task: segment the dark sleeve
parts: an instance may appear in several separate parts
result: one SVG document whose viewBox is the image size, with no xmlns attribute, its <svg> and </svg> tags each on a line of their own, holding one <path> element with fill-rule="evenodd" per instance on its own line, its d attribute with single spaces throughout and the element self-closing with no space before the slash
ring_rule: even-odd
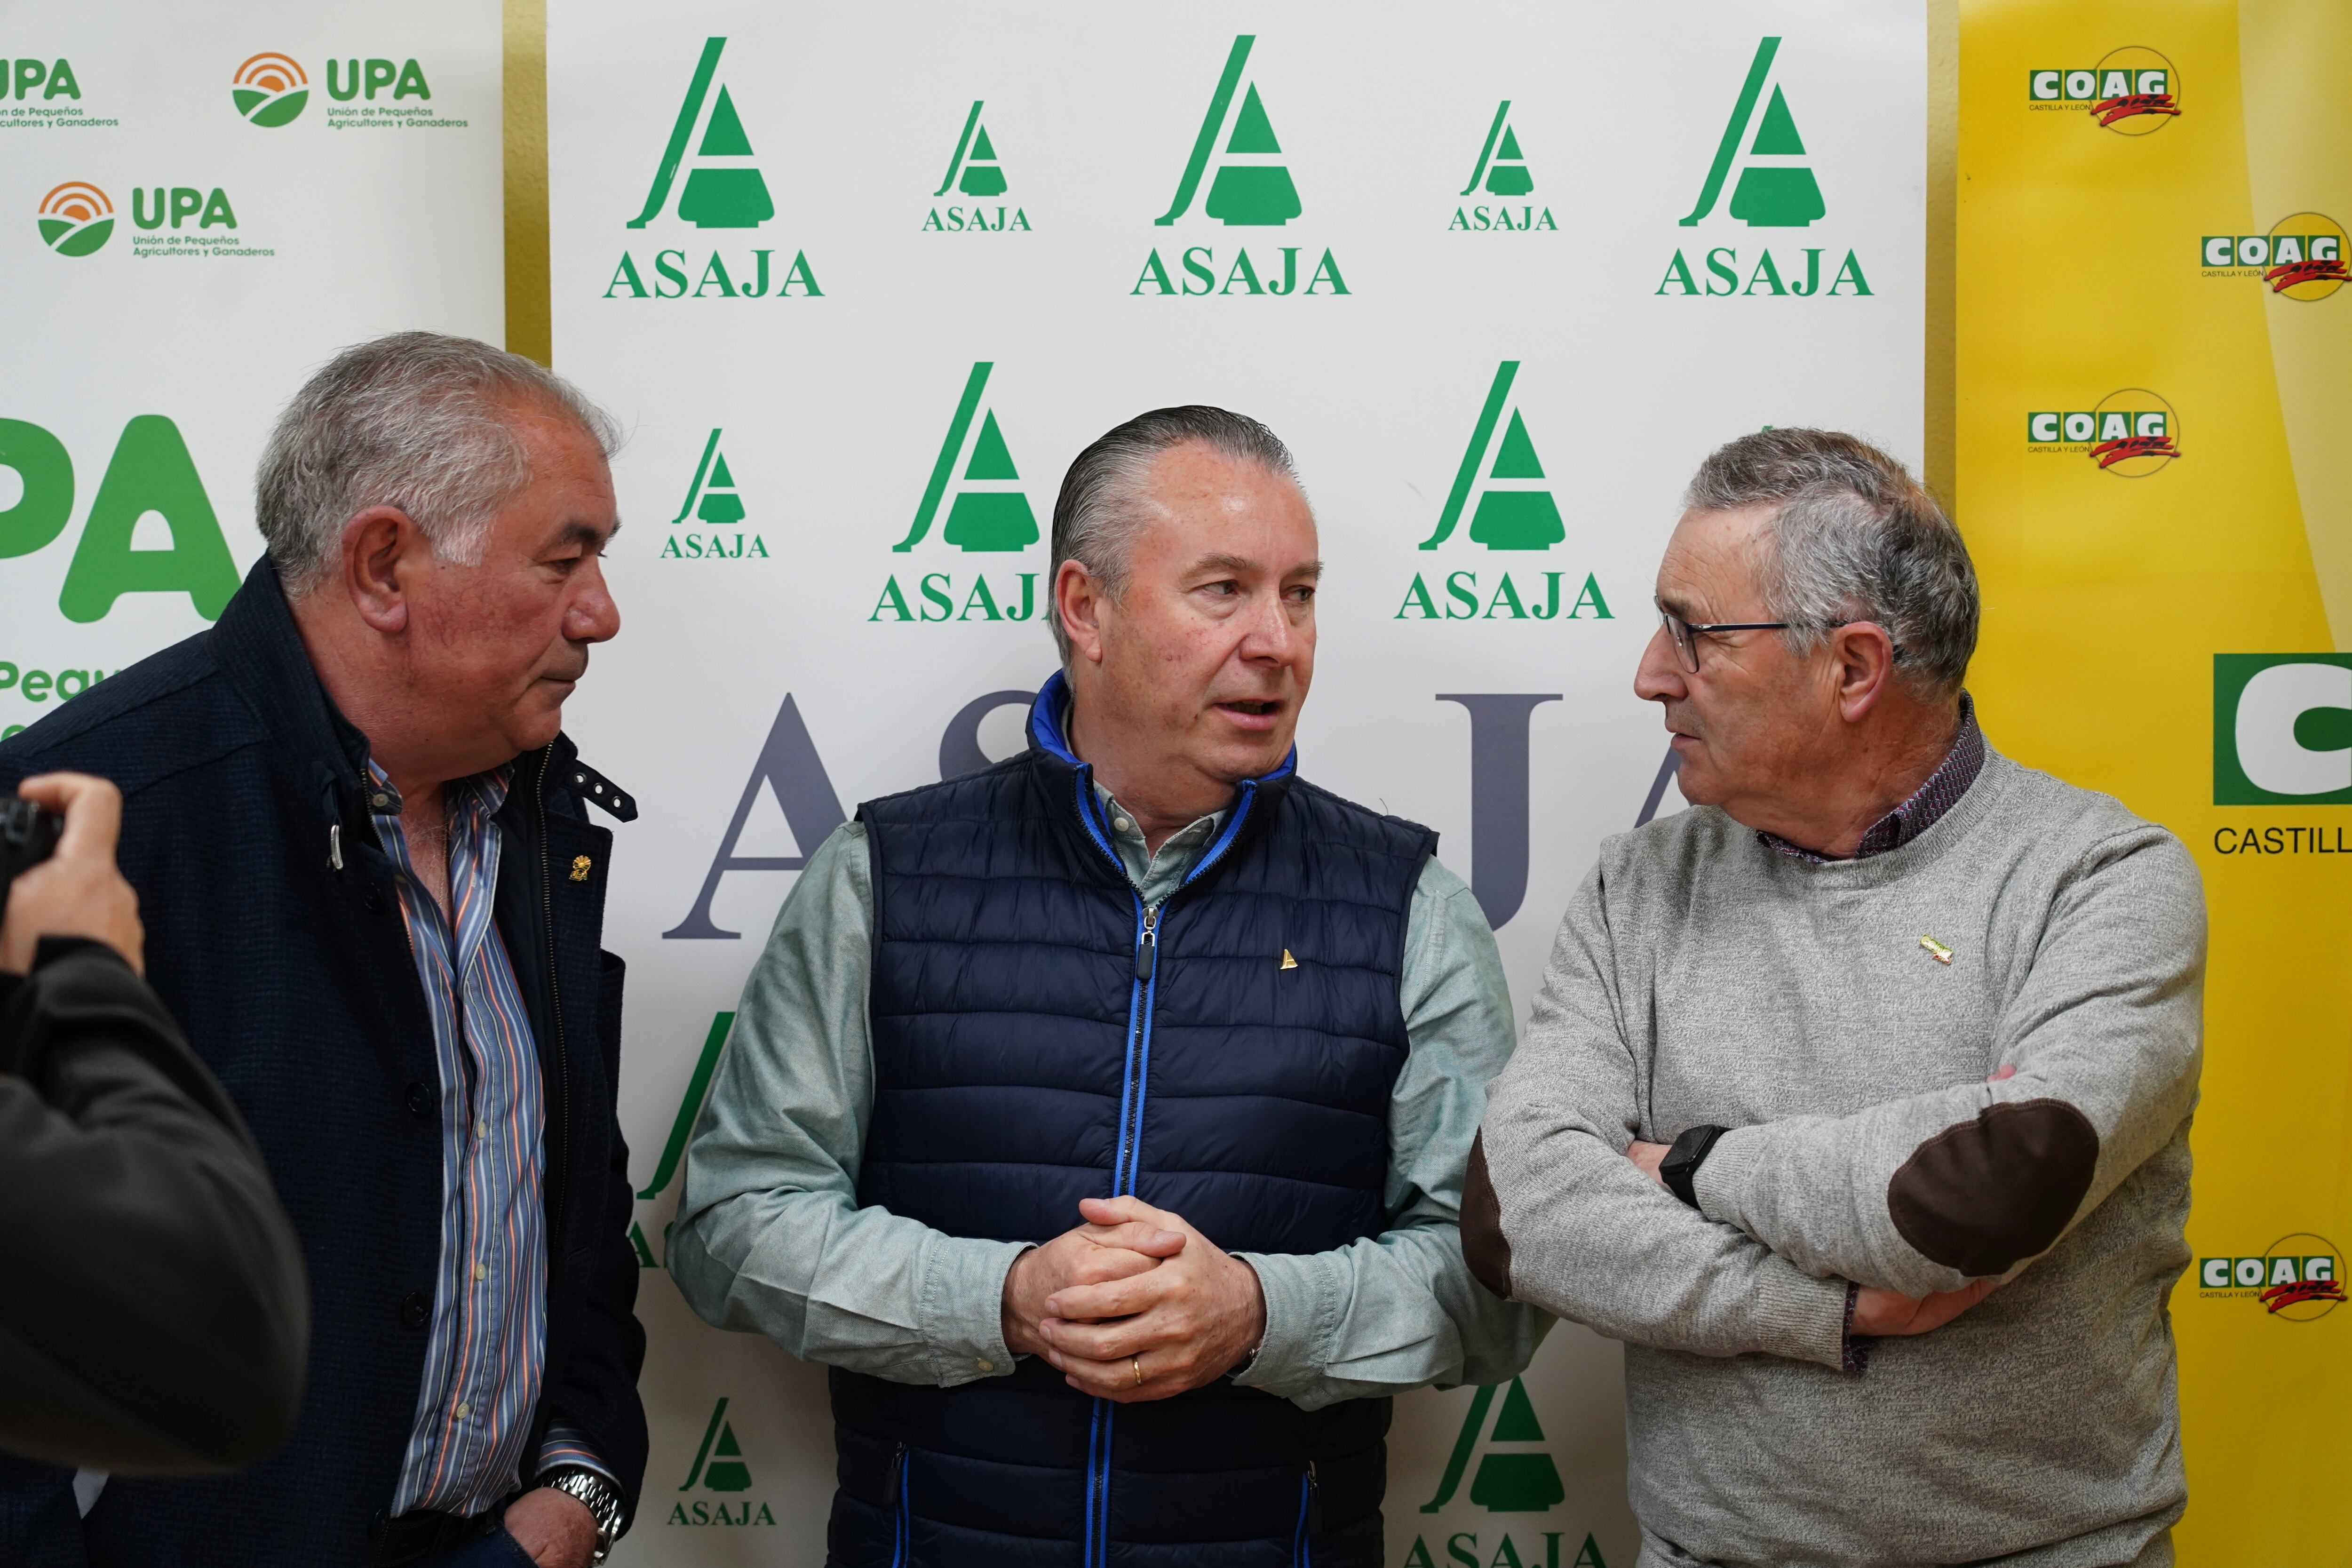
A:
<svg viewBox="0 0 2352 1568">
<path fill-rule="evenodd" d="M 585 1308 L 578 1332 L 548 1401 L 552 1418 L 583 1433 L 622 1489 L 631 1519 L 635 1513 L 647 1453 L 647 1432 L 637 1385 L 646 1339 L 634 1310 L 641 1265 L 629 1235 L 635 1202 L 627 1169 L 628 1151 L 616 1116 L 624 965 L 617 956 L 603 952 L 598 1001 L 599 1044 L 614 1100 L 607 1104 L 609 1154 L 597 1209 Z"/>
<path fill-rule="evenodd" d="M 7 1257 L 0 1289 L 0 1448 L 59 1464 L 142 1474 L 208 1474 L 248 1465 L 278 1448 L 295 1425 L 308 1340 L 309 1297 L 298 1243 L 239 1117 L 155 995 L 110 949 L 94 942 L 42 940 L 32 972 L 0 1005 L 0 1239 Z"/>
</svg>

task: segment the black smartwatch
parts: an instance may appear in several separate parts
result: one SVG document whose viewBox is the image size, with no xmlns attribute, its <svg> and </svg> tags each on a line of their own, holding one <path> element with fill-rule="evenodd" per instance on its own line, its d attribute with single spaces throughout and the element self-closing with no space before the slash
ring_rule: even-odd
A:
<svg viewBox="0 0 2352 1568">
<path fill-rule="evenodd" d="M 1662 1182 L 1680 1201 L 1696 1209 L 1699 1206 L 1694 1190 L 1695 1175 L 1717 1140 L 1728 1130 L 1721 1126 L 1706 1125 L 1688 1128 L 1675 1140 L 1659 1167 Z"/>
</svg>

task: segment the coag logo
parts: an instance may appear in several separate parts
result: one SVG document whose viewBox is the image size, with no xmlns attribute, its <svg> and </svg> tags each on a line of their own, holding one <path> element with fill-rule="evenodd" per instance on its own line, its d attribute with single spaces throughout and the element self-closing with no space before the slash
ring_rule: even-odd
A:
<svg viewBox="0 0 2352 1568">
<path fill-rule="evenodd" d="M 734 478 L 720 447 L 721 428 L 713 426 L 704 445 L 678 514 L 671 520 L 673 528 L 688 528 L 688 531 L 668 534 L 659 553 L 659 559 L 743 560 L 769 558 L 762 534 L 737 528 L 748 515 Z M 709 525 L 714 531 L 705 534 L 689 524 Z"/>
<path fill-rule="evenodd" d="M 2341 225 L 2322 214 L 2305 211 L 2282 219 L 2264 235 L 2205 235 L 2200 240 L 2200 262 L 2206 277 L 2259 277 L 2275 293 L 2304 302 L 2331 297 L 2347 279 L 2345 260 L 2346 232 Z"/>
<path fill-rule="evenodd" d="M 2036 411 L 2027 414 L 2027 445 L 2030 452 L 2087 455 L 2101 470 L 2127 478 L 2146 477 L 2158 472 L 2181 455 L 2179 416 L 2168 401 L 2149 389 L 2133 387 L 2112 392 L 2091 409 L 2066 411 Z"/>
<path fill-rule="evenodd" d="M 2214 665 L 2214 804 L 2222 805 L 2352 804 L 2352 654 L 2216 654 Z"/>
<path fill-rule="evenodd" d="M 1434 1495 L 1418 1511 L 1435 1515 L 1454 1502 L 1465 1476 L 1470 1477 L 1469 1503 L 1496 1514 L 1547 1514 L 1566 1499 L 1557 1465 L 1543 1447 L 1544 1434 L 1521 1379 L 1514 1378 L 1498 1402 L 1495 1386 L 1479 1387 L 1473 1396 Z M 1521 1530 L 1519 1540 L 1514 1540 L 1508 1527 L 1491 1531 L 1464 1531 L 1439 1537 L 1446 1563 L 1510 1563 L 1534 1568 L 1608 1568 L 1596 1538 L 1588 1532 L 1572 1559 L 1561 1555 L 1570 1531 Z M 1439 1568 L 1427 1535 L 1417 1534 L 1404 1562 L 1405 1568 Z M 1492 1545 L 1481 1545 L 1482 1532 Z"/>
<path fill-rule="evenodd" d="M 758 229 L 775 215 L 773 205 L 740 114 L 728 87 L 717 79 L 726 37 L 707 38 L 638 214 L 625 226 L 639 231 L 668 215 L 699 230 Z M 772 274 L 773 248 L 752 249 L 730 267 L 719 250 L 709 249 L 698 269 L 685 248 L 656 250 L 644 270 L 625 248 L 603 299 L 765 298 L 772 287 L 778 299 L 823 295 L 803 253 L 797 253 L 778 281 Z M 645 280 L 647 269 L 655 278 L 650 289 Z"/>
<path fill-rule="evenodd" d="M 932 195 L 934 203 L 953 192 L 966 197 L 984 199 L 1004 195 L 1008 188 L 1007 179 L 987 129 L 982 121 L 983 100 L 975 99 L 971 106 L 941 184 Z M 952 202 L 945 207 L 931 206 L 921 227 L 924 231 L 992 233 L 1031 231 L 1032 226 L 1020 206 L 1005 204 L 967 205 Z"/>
<path fill-rule="evenodd" d="M 232 99 L 239 114 L 252 124 L 267 128 L 285 126 L 299 117 L 309 101 L 308 78 L 301 66 L 290 57 L 272 50 L 253 55 L 239 67 L 232 80 Z"/>
<path fill-rule="evenodd" d="M 2330 1241 L 2312 1233 L 2294 1233 L 2278 1239 L 2262 1255 L 2200 1258 L 2198 1267 L 2200 1296 L 2252 1299 L 2262 1303 L 2270 1316 L 2287 1321 L 2306 1322 L 2327 1316 L 2345 1300 L 2340 1256 Z"/>
<path fill-rule="evenodd" d="M 216 620 L 240 579 L 187 447 L 172 419 L 146 414 L 128 421 L 102 476 L 60 591 L 58 608 L 68 620 L 84 625 L 103 618 L 123 594 L 185 592 L 200 617 Z M 29 555 L 58 540 L 69 521 L 76 493 L 74 464 L 64 445 L 48 430 L 27 421 L 0 418 L 0 466 L 16 470 L 22 490 L 14 507 L 0 511 L 0 561 Z M 159 519 L 161 531 L 141 527 L 150 513 Z M 169 547 L 153 547 L 156 531 L 169 538 Z"/>
<path fill-rule="evenodd" d="M 718 1398 L 687 1479 L 677 1490 L 684 1493 L 700 1489 L 722 1495 L 715 1501 L 705 1499 L 674 1501 L 668 1525 L 773 1525 L 775 1521 L 767 1504 L 748 1499 L 731 1502 L 730 1498 L 751 1489 L 752 1476 L 731 1424 L 727 1419 L 729 1397 Z"/>
<path fill-rule="evenodd" d="M 105 192 L 88 182 L 69 181 L 54 187 L 40 202 L 37 219 L 39 231 L 46 244 L 58 254 L 72 257 L 88 256 L 103 247 L 112 233 L 114 208 Z"/>
<path fill-rule="evenodd" d="M 1723 207 L 1729 219 L 1755 229 L 1805 228 L 1826 216 L 1827 208 L 1810 155 L 1777 72 L 1782 38 L 1767 35 L 1759 42 L 1691 210 L 1679 219 L 1679 227 L 1696 228 Z M 1822 259 L 1835 247 L 1801 247 L 1776 254 L 1767 245 L 1755 247 L 1752 261 L 1742 261 L 1738 244 L 1699 250 L 1697 269 L 1682 248 L 1676 247 L 1654 294 L 1685 297 L 1867 297 L 1874 292 L 1853 249 L 1826 270 Z"/>
<path fill-rule="evenodd" d="M 1510 120 L 1511 100 L 1500 100 L 1467 184 L 1459 195 L 1466 199 L 1487 195 L 1503 199 L 1498 205 L 1477 201 L 1455 207 L 1448 231 L 1558 231 L 1549 208 L 1524 201 L 1514 207 L 1509 199 L 1530 195 L 1537 187 Z"/>
<path fill-rule="evenodd" d="M 2038 68 L 2029 71 L 2028 103 L 2031 109 L 2085 111 L 2102 127 L 2125 135 L 2149 135 L 2180 115 L 2179 75 L 2167 57 L 2149 47 L 2133 46 L 2114 50 L 2091 68 Z"/>
<path fill-rule="evenodd" d="M 1210 177 L 1203 215 L 1230 228 L 1283 227 L 1305 210 L 1249 64 L 1256 36 L 1244 34 L 1235 37 L 1200 126 L 1170 206 L 1153 224 L 1170 228 L 1191 211 L 1205 177 Z M 1328 247 L 1301 280 L 1300 246 L 1263 247 L 1255 256 L 1243 245 L 1228 250 L 1231 261 L 1220 262 L 1214 245 L 1183 247 L 1173 270 L 1155 246 L 1130 292 L 1134 295 L 1346 295 L 1349 290 Z"/>
<path fill-rule="evenodd" d="M 995 362 L 976 362 L 971 366 L 910 524 L 892 552 L 909 553 L 932 534 L 945 507 L 945 521 L 938 530 L 940 542 L 966 553 L 1015 555 L 1039 542 L 1039 529 L 987 391 Z M 995 584 L 975 570 L 960 588 L 954 572 L 942 570 L 912 576 L 916 595 L 910 599 L 895 573 L 887 578 L 868 621 L 917 622 L 1032 620 L 1039 614 L 1038 572 L 1001 573 Z"/>
<path fill-rule="evenodd" d="M 1522 362 L 1503 360 L 1497 366 L 1433 531 L 1418 547 L 1433 552 L 1453 537 L 1468 513 L 1467 539 L 1495 552 L 1547 552 L 1567 534 L 1543 465 L 1513 392 Z M 1578 620 L 1590 609 L 1594 619 L 1613 618 L 1595 577 L 1588 574 L 1581 588 L 1563 589 L 1566 571 L 1521 572 L 1522 582 L 1507 570 L 1496 572 L 1492 586 L 1481 588 L 1477 568 L 1465 568 L 1441 575 L 1435 595 L 1424 574 L 1415 572 L 1394 618 L 1434 620 L 1502 619 Z"/>
</svg>

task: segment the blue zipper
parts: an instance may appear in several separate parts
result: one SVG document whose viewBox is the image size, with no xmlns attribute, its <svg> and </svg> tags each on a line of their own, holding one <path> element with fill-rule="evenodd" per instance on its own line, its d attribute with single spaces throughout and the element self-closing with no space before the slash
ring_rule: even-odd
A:
<svg viewBox="0 0 2352 1568">
<path fill-rule="evenodd" d="M 898 1445 L 893 1457 L 890 1491 L 895 1494 L 893 1500 L 893 1545 L 892 1568 L 907 1568 L 910 1532 L 908 1447 L 902 1443 Z"/>
</svg>

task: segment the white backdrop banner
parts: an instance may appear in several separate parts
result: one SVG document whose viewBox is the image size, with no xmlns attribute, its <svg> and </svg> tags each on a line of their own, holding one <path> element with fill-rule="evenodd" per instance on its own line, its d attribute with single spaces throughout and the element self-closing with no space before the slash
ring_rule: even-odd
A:
<svg viewBox="0 0 2352 1568">
<path fill-rule="evenodd" d="M 272 418 L 303 379 L 339 347 L 394 329 L 428 328 L 499 341 L 503 325 L 499 8 L 495 0 L 417 0 L 391 9 L 253 0 L 176 7 L 119 0 L 0 0 L 0 274 L 8 298 L 6 373 L 0 384 L 0 738 L 34 722 L 100 679 L 214 620 L 262 546 L 251 522 L 251 474 Z"/>
<path fill-rule="evenodd" d="M 608 566 L 626 624 L 572 705 L 572 732 L 644 807 L 618 848 L 607 940 L 631 960 L 623 1109 L 638 1182 L 652 1461 L 626 1563 L 817 1563 L 834 1465 L 822 1371 L 696 1321 L 658 1267 L 677 1196 L 679 1157 L 745 974 L 803 858 L 862 800 L 973 768 L 1018 746 L 1021 707 L 1049 670 L 1045 532 L 1063 468 L 1093 437 L 1147 407 L 1207 401 L 1263 417 L 1293 446 L 1324 532 L 1319 677 L 1299 735 L 1302 771 L 1354 799 L 1430 824 L 1496 923 L 1522 1015 L 1558 916 L 1604 835 L 1633 826 L 1660 776 L 1663 732 L 1629 682 L 1653 626 L 1649 586 L 1682 483 L 1714 445 L 1765 425 L 1822 424 L 1868 434 L 1916 465 L 1920 448 L 1926 45 L 1919 5 L 1675 0 L 1660 4 L 1129 7 L 550 4 L 549 96 L 555 364 L 632 430 L 615 473 L 626 525 Z M 1630 1568 L 1618 1348 L 1563 1327 L 1517 1384 L 1406 1397 L 1392 1438 L 1387 1553 L 1398 1564 Z"/>
</svg>

